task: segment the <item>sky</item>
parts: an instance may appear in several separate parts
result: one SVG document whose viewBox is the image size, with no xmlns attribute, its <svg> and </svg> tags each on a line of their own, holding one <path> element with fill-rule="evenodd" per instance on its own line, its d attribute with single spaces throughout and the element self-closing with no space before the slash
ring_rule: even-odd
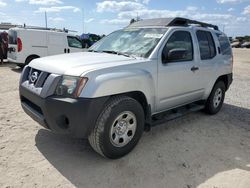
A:
<svg viewBox="0 0 250 188">
<path fill-rule="evenodd" d="M 48 27 L 55 28 L 66 28 L 71 30 L 75 30 L 79 34 L 83 32 L 87 33 L 108 34 L 112 31 L 126 27 L 131 19 L 138 16 L 142 19 L 165 17 L 185 17 L 218 25 L 220 29 L 230 36 L 235 36 L 250 35 L 250 0 L 191 0 L 187 1 L 179 0 L 115 0 L 108 1 L 104 0 L 30 0 L 0 0 L 0 22 L 10 22 L 14 24 L 23 24 L 35 26 L 45 26 L 45 10 L 47 13 L 48 23 Z"/>
</svg>

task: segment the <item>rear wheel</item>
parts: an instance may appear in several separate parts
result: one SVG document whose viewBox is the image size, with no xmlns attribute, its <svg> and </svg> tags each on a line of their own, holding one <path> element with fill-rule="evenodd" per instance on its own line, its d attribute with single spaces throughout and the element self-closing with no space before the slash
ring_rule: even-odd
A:
<svg viewBox="0 0 250 188">
<path fill-rule="evenodd" d="M 88 139 L 90 144 L 94 150 L 103 156 L 108 158 L 115 159 L 120 158 L 129 153 L 137 144 L 143 132 L 144 128 L 144 112 L 142 106 L 135 100 L 131 98 L 124 96 L 120 96 L 116 97 L 113 97 L 108 103 L 98 118 L 95 127 L 92 132 Z"/>
<path fill-rule="evenodd" d="M 206 103 L 205 111 L 209 114 L 213 115 L 218 113 L 221 109 L 224 102 L 226 88 L 224 82 L 220 81 L 216 83 Z"/>
<path fill-rule="evenodd" d="M 35 59 L 40 58 L 37 56 L 31 56 L 27 58 L 25 62 L 25 65 L 23 66 L 29 65 L 30 62 Z"/>
</svg>

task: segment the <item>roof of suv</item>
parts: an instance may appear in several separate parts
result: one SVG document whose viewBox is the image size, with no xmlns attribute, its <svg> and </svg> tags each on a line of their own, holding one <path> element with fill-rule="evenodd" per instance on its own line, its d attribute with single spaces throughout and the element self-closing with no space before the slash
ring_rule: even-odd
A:
<svg viewBox="0 0 250 188">
<path fill-rule="evenodd" d="M 136 22 L 133 23 L 128 26 L 128 28 L 148 27 L 153 26 L 171 27 L 176 26 L 181 26 L 186 27 L 192 25 L 197 25 L 201 27 L 210 28 L 214 29 L 215 30 L 219 30 L 218 26 L 210 24 L 197 21 L 184 18 L 177 17 L 175 18 L 163 18 L 151 19 L 143 20 Z"/>
</svg>

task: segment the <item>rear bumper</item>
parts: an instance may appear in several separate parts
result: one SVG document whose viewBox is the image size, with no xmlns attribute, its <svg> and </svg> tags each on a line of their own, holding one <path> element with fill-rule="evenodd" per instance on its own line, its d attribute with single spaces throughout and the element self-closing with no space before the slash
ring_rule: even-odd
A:
<svg viewBox="0 0 250 188">
<path fill-rule="evenodd" d="M 8 58 L 8 62 L 16 64 L 25 64 L 22 62 L 18 62 L 17 60 L 10 58 Z"/>
<path fill-rule="evenodd" d="M 105 103 L 109 99 L 107 97 L 92 99 L 82 98 L 78 99 L 51 97 L 44 99 L 35 94 L 34 94 L 21 86 L 20 91 L 21 104 L 24 111 L 34 120 L 44 127 L 56 133 L 63 134 L 68 134 L 78 138 L 87 138 L 90 133 L 95 125 L 97 119 L 103 108 Z"/>
</svg>

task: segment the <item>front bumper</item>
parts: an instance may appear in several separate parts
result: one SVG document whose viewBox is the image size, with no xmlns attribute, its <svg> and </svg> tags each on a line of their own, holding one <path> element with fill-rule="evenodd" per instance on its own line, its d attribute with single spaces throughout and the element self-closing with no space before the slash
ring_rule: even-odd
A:
<svg viewBox="0 0 250 188">
<path fill-rule="evenodd" d="M 87 138 L 91 132 L 95 125 L 97 119 L 103 108 L 105 103 L 108 99 L 108 97 L 97 98 L 93 99 L 82 98 L 78 99 L 64 98 L 60 98 L 55 96 L 51 96 L 46 98 L 42 98 L 36 94 L 21 86 L 20 87 L 20 92 L 21 104 L 24 111 L 33 119 L 41 125 L 46 128 L 56 133 L 63 134 L 68 134 L 78 138 Z"/>
</svg>

